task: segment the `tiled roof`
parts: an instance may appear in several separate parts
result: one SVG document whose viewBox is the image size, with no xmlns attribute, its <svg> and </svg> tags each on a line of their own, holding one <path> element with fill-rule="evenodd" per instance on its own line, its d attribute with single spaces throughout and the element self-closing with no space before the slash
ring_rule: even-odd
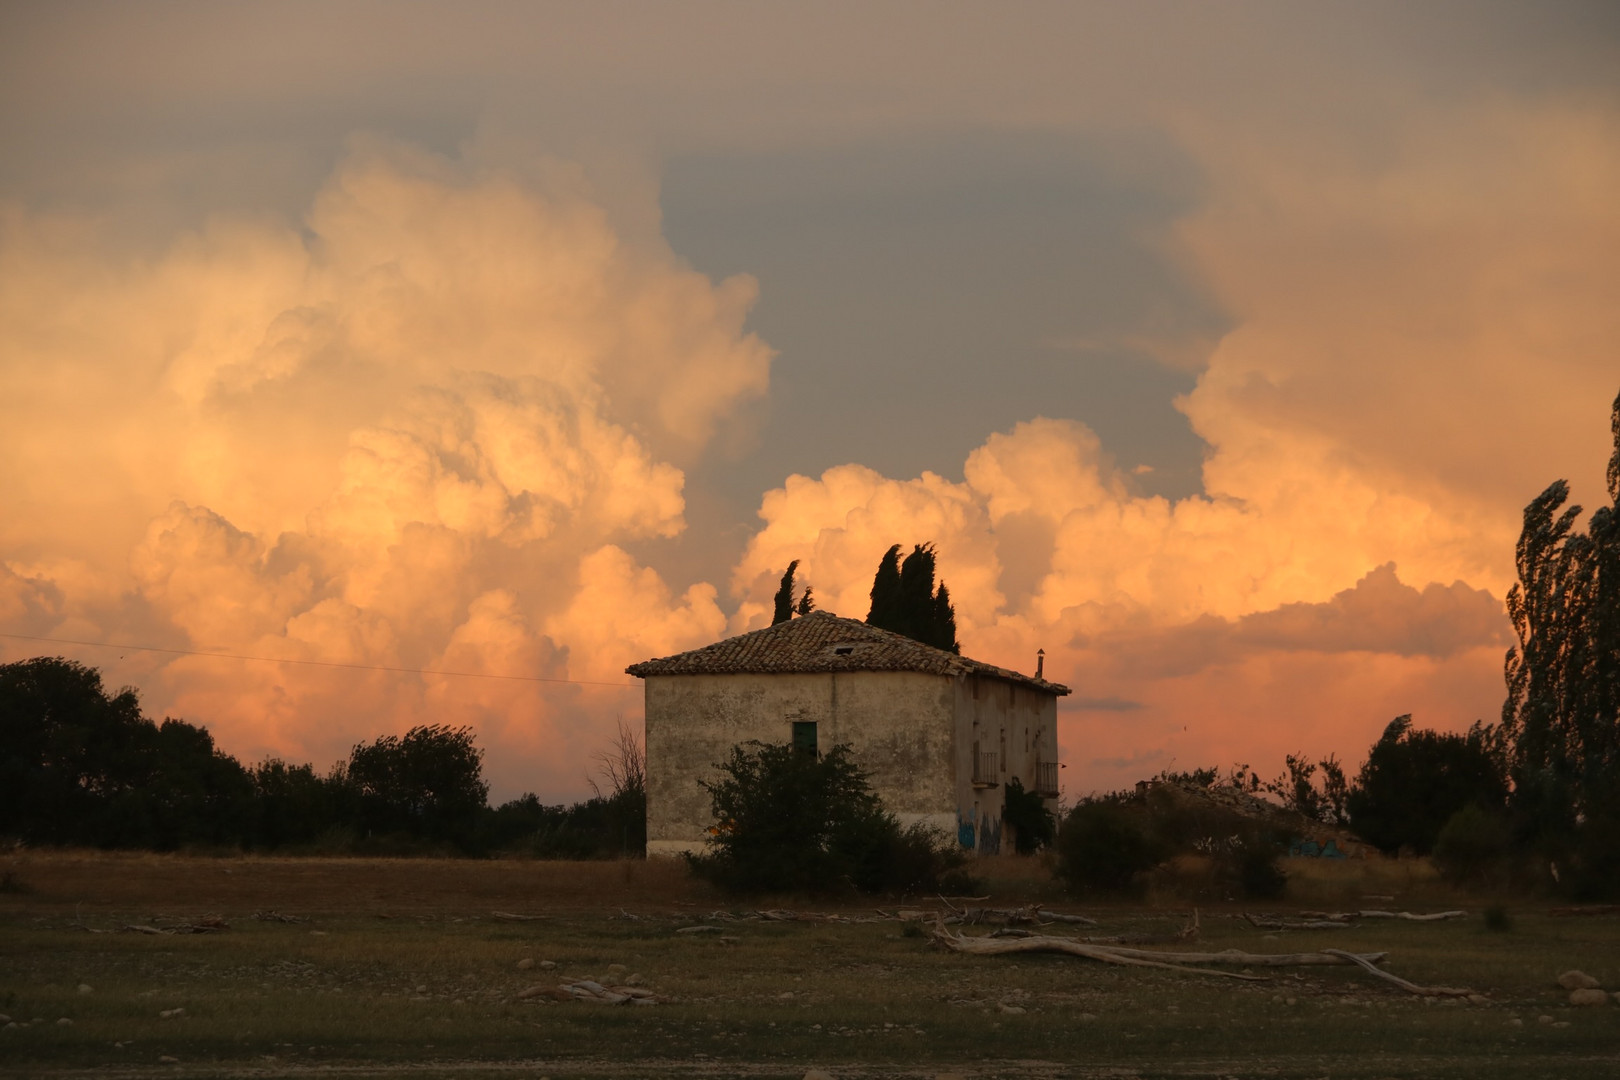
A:
<svg viewBox="0 0 1620 1080">
<path fill-rule="evenodd" d="M 704 674 L 821 673 L 864 671 L 909 671 L 945 675 L 978 675 L 1006 680 L 1059 696 L 1071 693 L 1068 687 L 960 656 L 916 641 L 905 636 L 821 611 L 740 635 L 698 649 L 631 665 L 626 672 L 637 677 Z"/>
</svg>

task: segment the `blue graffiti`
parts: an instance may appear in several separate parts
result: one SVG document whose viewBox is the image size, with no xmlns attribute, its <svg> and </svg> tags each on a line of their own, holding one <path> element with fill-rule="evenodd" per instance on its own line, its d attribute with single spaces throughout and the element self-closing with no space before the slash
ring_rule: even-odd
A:
<svg viewBox="0 0 1620 1080">
<path fill-rule="evenodd" d="M 975 805 L 963 811 L 959 808 L 957 815 L 957 836 L 960 847 L 969 850 L 976 850 L 985 854 L 999 854 L 1002 836 L 1002 824 L 1000 820 L 991 818 L 988 814 L 980 816 Z"/>
</svg>

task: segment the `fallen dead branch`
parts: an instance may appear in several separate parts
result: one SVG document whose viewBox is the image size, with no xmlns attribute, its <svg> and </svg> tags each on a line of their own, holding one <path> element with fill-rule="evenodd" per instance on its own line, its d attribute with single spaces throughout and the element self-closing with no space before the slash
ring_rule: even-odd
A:
<svg viewBox="0 0 1620 1080">
<path fill-rule="evenodd" d="M 150 935 L 179 935 L 211 933 L 229 930 L 229 925 L 220 917 L 207 917 L 195 921 L 163 926 L 147 924 L 125 924 L 116 928 L 116 932 L 129 932 Z M 92 930 L 91 932 L 109 932 Z"/>
<path fill-rule="evenodd" d="M 1393 919 L 1420 922 L 1434 922 L 1467 917 L 1467 912 L 1463 910 L 1456 910 L 1424 914 L 1416 914 L 1409 912 L 1393 912 L 1377 910 L 1363 910 L 1356 913 L 1360 918 L 1369 919 Z"/>
<path fill-rule="evenodd" d="M 1427 997 L 1461 997 L 1466 998 L 1476 996 L 1476 992 L 1468 989 L 1447 987 L 1424 987 L 1377 968 L 1373 964 L 1354 954 L 1337 950 L 1321 950 L 1326 954 L 1343 958 L 1358 965 L 1377 977 L 1415 995 Z"/>
<path fill-rule="evenodd" d="M 284 923 L 304 923 L 310 921 L 306 918 L 282 913 L 272 910 L 255 911 L 252 918 L 257 921 L 262 921 Z"/>
<path fill-rule="evenodd" d="M 1047 909 L 1038 909 L 1036 914 L 1042 921 L 1066 923 L 1089 926 L 1095 926 L 1099 925 L 1098 921 L 1081 915 L 1054 912 Z"/>
<path fill-rule="evenodd" d="M 1242 916 L 1254 927 L 1265 930 L 1338 930 L 1353 928 L 1354 924 L 1349 922 L 1331 918 L 1323 919 L 1289 920 L 1266 916 L 1259 916 L 1246 912 Z"/>
<path fill-rule="evenodd" d="M 972 937 L 952 933 L 940 927 L 935 930 L 935 940 L 951 950 L 974 955 L 997 955 L 1039 952 L 1055 952 L 1117 965 L 1149 967 L 1252 981 L 1265 981 L 1263 976 L 1217 970 L 1221 967 L 1268 968 L 1356 964 L 1413 992 L 1431 996 L 1469 996 L 1472 991 L 1446 988 L 1423 988 L 1386 974 L 1374 966 L 1388 956 L 1383 952 L 1358 954 L 1334 950 L 1281 954 L 1261 954 L 1232 949 L 1215 952 L 1162 952 L 1098 945 L 1063 937 L 1043 936 L 1008 936 Z"/>
<path fill-rule="evenodd" d="M 498 911 L 491 912 L 493 918 L 499 921 L 518 922 L 539 921 L 549 919 L 548 915 L 533 915 L 521 914 Z"/>
<path fill-rule="evenodd" d="M 525 1001 L 543 999 L 566 1001 L 581 1001 L 594 1004 L 650 1006 L 658 1003 L 660 999 L 651 991 L 641 987 L 621 986 L 608 987 L 591 980 L 580 980 L 551 987 L 536 985 L 520 991 L 516 996 L 517 1000 Z"/>
<path fill-rule="evenodd" d="M 994 938 L 965 936 L 948 932 L 941 927 L 935 930 L 935 939 L 953 951 L 976 955 L 993 955 L 1036 952 L 1058 952 L 1121 966 L 1150 967 L 1252 981 L 1263 981 L 1263 977 L 1188 965 L 1172 961 L 1167 962 L 1156 954 L 1144 954 L 1134 950 L 1125 950 L 1090 944 L 1063 937 Z"/>
</svg>

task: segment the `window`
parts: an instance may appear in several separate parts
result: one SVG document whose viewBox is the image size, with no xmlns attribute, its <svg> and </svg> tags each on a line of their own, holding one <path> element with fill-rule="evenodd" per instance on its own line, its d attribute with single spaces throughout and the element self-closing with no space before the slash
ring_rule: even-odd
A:
<svg viewBox="0 0 1620 1080">
<path fill-rule="evenodd" d="M 793 721 L 792 726 L 792 742 L 795 749 L 814 756 L 818 752 L 817 737 L 817 723 L 813 721 Z"/>
</svg>

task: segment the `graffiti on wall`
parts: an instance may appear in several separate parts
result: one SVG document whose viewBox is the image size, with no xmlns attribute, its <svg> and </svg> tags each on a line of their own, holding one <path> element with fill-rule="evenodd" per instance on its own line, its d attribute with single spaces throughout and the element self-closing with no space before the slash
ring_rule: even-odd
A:
<svg viewBox="0 0 1620 1080">
<path fill-rule="evenodd" d="M 960 846 L 968 850 L 976 850 L 983 854 L 999 854 L 1002 836 L 1002 821 L 987 814 L 979 815 L 977 806 L 969 806 L 965 812 L 959 808 L 957 814 L 957 836 Z"/>
</svg>

